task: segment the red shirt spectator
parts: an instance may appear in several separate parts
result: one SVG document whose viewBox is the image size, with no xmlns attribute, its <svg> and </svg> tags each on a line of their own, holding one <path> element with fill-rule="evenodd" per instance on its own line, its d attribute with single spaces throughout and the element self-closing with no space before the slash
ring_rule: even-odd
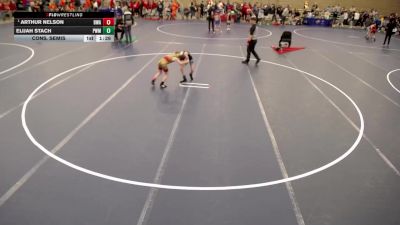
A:
<svg viewBox="0 0 400 225">
<path fill-rule="evenodd" d="M 69 3 L 69 8 L 71 11 L 75 11 L 75 4 L 74 0 L 70 0 L 72 1 Z"/>
<path fill-rule="evenodd" d="M 148 7 L 148 1 L 144 0 L 143 3 L 143 8 L 148 9 L 149 5 Z"/>
<path fill-rule="evenodd" d="M 8 11 L 9 9 L 9 2 L 3 1 L 3 6 L 4 10 Z"/>
<path fill-rule="evenodd" d="M 248 3 L 244 3 L 242 9 L 242 14 L 245 15 L 246 15 L 247 11 L 248 7 L 249 8 L 247 4 Z"/>
<path fill-rule="evenodd" d="M 234 8 L 235 7 L 231 4 L 228 4 L 227 7 L 227 11 L 229 12 L 233 10 Z"/>
<path fill-rule="evenodd" d="M 59 6 L 64 7 L 66 3 L 65 4 L 65 0 L 60 0 L 59 2 Z"/>
<path fill-rule="evenodd" d="M 133 0 L 129 1 L 129 7 L 130 9 L 134 9 L 134 2 L 132 1 Z"/>
<path fill-rule="evenodd" d="M 140 5 L 140 2 L 139 1 L 135 1 L 133 4 L 133 9 L 135 10 L 139 9 Z"/>
<path fill-rule="evenodd" d="M 157 4 L 156 2 L 153 2 L 151 8 L 152 9 L 156 9 L 158 5 Z"/>
<path fill-rule="evenodd" d="M 11 11 L 15 11 L 17 8 L 16 3 L 14 1 L 10 1 L 9 7 Z"/>
</svg>

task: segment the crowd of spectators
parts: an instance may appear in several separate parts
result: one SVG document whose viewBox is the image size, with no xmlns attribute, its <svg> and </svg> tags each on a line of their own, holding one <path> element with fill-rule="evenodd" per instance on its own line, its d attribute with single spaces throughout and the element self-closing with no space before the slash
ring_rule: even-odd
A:
<svg viewBox="0 0 400 225">
<path fill-rule="evenodd" d="M 134 16 L 152 19 L 175 19 L 179 18 L 186 19 L 200 19 L 205 18 L 208 10 L 213 9 L 218 10 L 224 14 L 230 13 L 236 22 L 240 22 L 249 21 L 252 16 L 257 18 L 258 23 L 262 24 L 285 25 L 302 25 L 307 18 L 315 18 L 329 20 L 332 27 L 366 28 L 375 22 L 379 30 L 384 28 L 390 20 L 394 20 L 398 26 L 400 23 L 400 18 L 397 14 L 385 15 L 379 14 L 377 10 L 373 9 L 365 10 L 354 7 L 346 8 L 339 5 L 322 8 L 316 3 L 309 5 L 306 0 L 303 8 L 299 9 L 287 5 L 263 4 L 256 2 L 252 3 L 248 2 L 225 2 L 199 1 L 193 0 L 187 5 L 183 5 L 177 0 L 70 0 L 0 0 L 0 7 L 1 19 L 11 15 L 14 10 L 26 10 L 35 12 L 42 11 L 87 11 L 114 10 L 118 13 L 124 8 L 129 9 Z"/>
<path fill-rule="evenodd" d="M 177 10 L 182 19 L 201 19 L 206 17 L 208 10 L 213 9 L 226 14 L 230 13 L 236 22 L 242 22 L 249 21 L 251 17 L 256 17 L 259 24 L 288 25 L 303 25 L 308 18 L 314 18 L 324 20 L 329 20 L 329 24 L 333 27 L 366 28 L 375 23 L 380 31 L 384 29 L 390 21 L 394 21 L 398 27 L 400 24 L 400 18 L 398 14 L 393 13 L 389 15 L 380 15 L 376 9 L 358 9 L 354 6 L 347 8 L 338 5 L 322 8 L 316 3 L 309 5 L 305 2 L 304 7 L 300 9 L 291 7 L 290 5 L 263 4 L 257 2 L 253 3 L 245 2 L 241 3 L 235 2 L 231 3 L 230 1 L 224 2 L 221 1 L 217 2 L 191 1 L 188 5 L 184 6 L 180 4 L 175 0 L 163 2 L 153 3 L 146 4 L 148 0 L 143 0 L 145 4 L 138 4 L 139 8 L 135 10 L 137 15 L 144 17 L 158 18 L 163 17 L 169 19 L 174 19 L 177 13 L 173 11 Z M 173 16 L 168 16 L 173 12 Z"/>
</svg>

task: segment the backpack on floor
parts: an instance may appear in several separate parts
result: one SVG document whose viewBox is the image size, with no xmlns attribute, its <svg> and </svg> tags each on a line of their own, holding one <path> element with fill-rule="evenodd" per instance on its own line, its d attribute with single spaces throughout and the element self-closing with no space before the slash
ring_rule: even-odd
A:
<svg viewBox="0 0 400 225">
<path fill-rule="evenodd" d="M 280 46 L 284 43 L 287 43 L 288 46 L 286 47 L 290 47 L 291 46 L 292 34 L 290 31 L 284 31 L 281 36 L 281 38 L 279 42 Z"/>
</svg>

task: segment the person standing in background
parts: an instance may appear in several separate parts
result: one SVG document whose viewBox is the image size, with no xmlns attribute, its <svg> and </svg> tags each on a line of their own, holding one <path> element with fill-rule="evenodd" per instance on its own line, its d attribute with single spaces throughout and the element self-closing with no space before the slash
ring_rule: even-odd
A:
<svg viewBox="0 0 400 225">
<path fill-rule="evenodd" d="M 115 41 L 118 41 L 123 39 L 125 31 L 124 30 L 123 24 L 123 20 L 121 15 L 117 15 L 117 18 L 115 24 L 115 34 L 114 32 Z M 118 33 L 121 33 L 120 38 L 118 38 Z"/>
<path fill-rule="evenodd" d="M 387 46 L 389 46 L 391 37 L 393 34 L 397 32 L 397 28 L 395 19 L 392 15 L 389 20 L 389 22 L 386 27 L 386 33 L 383 45 L 385 45 L 387 40 Z"/>
<path fill-rule="evenodd" d="M 284 26 L 285 24 L 286 18 L 288 18 L 289 14 L 289 4 L 288 6 L 284 8 L 282 13 L 281 20 L 281 25 Z"/>
<path fill-rule="evenodd" d="M 124 17 L 124 29 L 126 37 L 126 43 L 132 43 L 132 40 L 131 29 L 134 22 L 132 12 L 131 14 L 130 10 L 126 9 L 124 12 L 123 19 Z"/>
<path fill-rule="evenodd" d="M 257 41 L 257 35 L 258 31 L 257 30 L 256 19 L 257 21 L 256 17 L 251 17 L 251 19 L 250 21 L 252 25 L 250 29 L 250 34 L 248 40 L 247 52 L 247 56 L 246 58 L 242 63 L 247 65 L 249 63 L 250 57 L 251 52 L 257 60 L 255 64 L 257 66 L 260 61 L 260 59 L 258 55 L 255 50 L 255 48 Z"/>
<path fill-rule="evenodd" d="M 157 8 L 159 20 L 162 20 L 163 18 L 164 4 L 162 0 L 160 0 L 157 6 Z"/>
<path fill-rule="evenodd" d="M 205 6 L 203 1 L 201 1 L 200 8 L 200 18 L 203 18 L 204 14 L 204 8 Z"/>
<path fill-rule="evenodd" d="M 211 28 L 212 28 L 212 32 L 215 33 L 214 26 L 214 18 L 215 8 L 212 2 L 210 2 L 207 7 L 207 12 L 208 28 L 209 32 L 211 32 Z"/>
<path fill-rule="evenodd" d="M 196 9 L 197 11 L 195 3 L 192 1 L 191 1 L 189 9 L 190 13 L 190 19 L 194 19 L 192 18 L 195 17 Z"/>
</svg>

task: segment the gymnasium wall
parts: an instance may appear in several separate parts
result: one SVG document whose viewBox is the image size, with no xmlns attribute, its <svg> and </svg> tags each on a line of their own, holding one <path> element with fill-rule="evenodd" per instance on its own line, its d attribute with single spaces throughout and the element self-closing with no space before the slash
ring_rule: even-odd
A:
<svg viewBox="0 0 400 225">
<path fill-rule="evenodd" d="M 310 0 L 309 3 L 310 7 L 316 1 L 321 8 L 328 6 L 338 4 L 347 8 L 354 6 L 358 9 L 369 9 L 373 8 L 377 9 L 379 13 L 389 14 L 393 12 L 400 13 L 400 0 L 320 0 L 312 1 Z M 263 0 L 262 2 L 269 2 L 273 3 L 273 2 L 281 4 L 288 4 L 293 6 L 297 8 L 302 8 L 304 5 L 304 1 L 294 0 L 271 0 L 267 1 Z"/>
</svg>

